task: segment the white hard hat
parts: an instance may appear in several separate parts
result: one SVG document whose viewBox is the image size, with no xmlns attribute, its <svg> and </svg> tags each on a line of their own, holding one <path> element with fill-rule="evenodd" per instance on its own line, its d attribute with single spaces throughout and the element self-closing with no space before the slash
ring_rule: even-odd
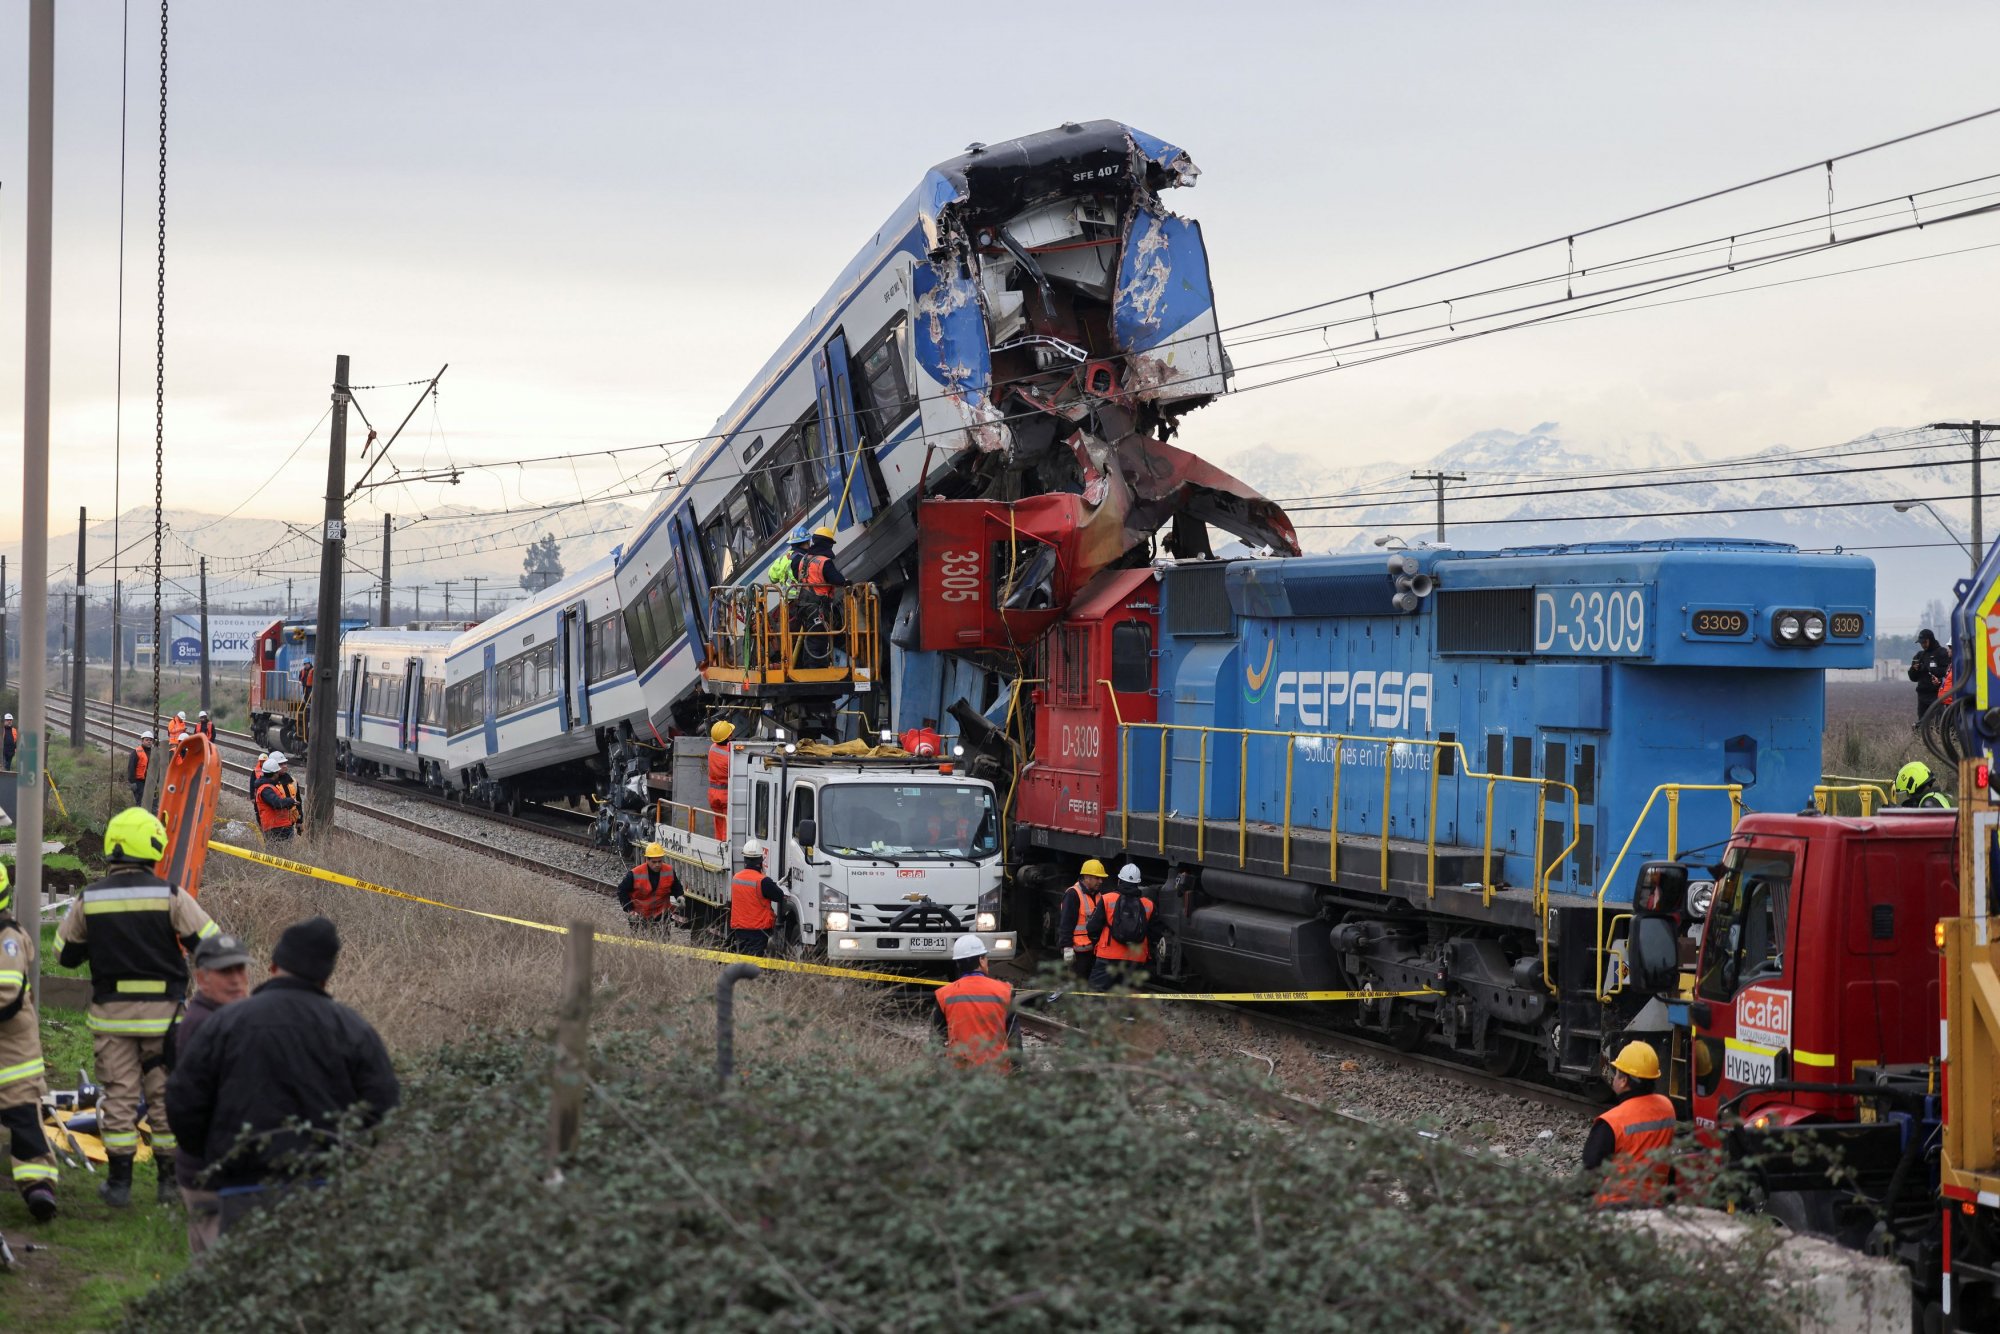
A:
<svg viewBox="0 0 2000 1334">
<path fill-rule="evenodd" d="M 1121 882 L 1135 885 L 1141 883 L 1142 876 L 1139 867 L 1134 863 L 1128 863 L 1118 871 L 1118 878 Z"/>
<path fill-rule="evenodd" d="M 149 729 L 142 732 L 140 738 L 143 742 L 155 739 L 155 735 L 153 731 Z"/>
<path fill-rule="evenodd" d="M 186 716 L 184 711 L 177 711 L 176 718 L 181 721 L 186 721 Z"/>
<path fill-rule="evenodd" d="M 281 766 L 287 763 L 287 758 L 283 752 L 274 750 L 267 755 L 266 763 L 267 767 Z"/>
<path fill-rule="evenodd" d="M 14 721 L 14 716 L 9 712 L 4 715 L 4 719 L 0 719 L 0 721 L 5 721 L 9 722 Z"/>
<path fill-rule="evenodd" d="M 765 855 L 765 848 L 761 841 L 753 837 L 745 840 L 743 847 L 743 856 L 747 859 L 756 859 L 761 860 Z"/>
<path fill-rule="evenodd" d="M 206 718 L 210 715 L 207 710 L 200 710 L 198 716 L 201 718 Z"/>
<path fill-rule="evenodd" d="M 952 951 L 952 960 L 957 961 L 987 956 L 987 947 L 978 935 L 969 933 L 960 936 L 954 943 Z"/>
</svg>

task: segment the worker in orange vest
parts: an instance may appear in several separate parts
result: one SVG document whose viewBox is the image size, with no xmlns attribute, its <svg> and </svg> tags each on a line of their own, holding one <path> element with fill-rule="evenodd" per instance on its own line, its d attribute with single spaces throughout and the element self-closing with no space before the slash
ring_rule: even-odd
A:
<svg viewBox="0 0 2000 1334">
<path fill-rule="evenodd" d="M 1078 981 L 1088 983 L 1095 963 L 1095 938 L 1087 928 L 1088 920 L 1097 907 L 1102 886 L 1109 873 L 1102 862 L 1093 858 L 1083 862 L 1077 882 L 1065 890 L 1056 918 L 1057 928 L 1064 941 L 1063 958 Z"/>
<path fill-rule="evenodd" d="M 255 795 L 255 804 L 261 830 L 266 839 L 285 840 L 294 836 L 300 817 L 300 805 L 297 785 L 285 767 L 288 761 L 282 751 L 272 751 L 264 762 Z"/>
<path fill-rule="evenodd" d="M 707 754 L 707 797 L 709 808 L 714 815 L 714 837 L 721 839 L 726 837 L 726 825 L 730 756 L 728 743 L 735 731 L 734 725 L 726 720 L 719 720 L 710 727 L 711 744 Z"/>
<path fill-rule="evenodd" d="M 9 771 L 14 769 L 14 759 L 19 743 L 18 729 L 14 717 L 11 713 L 5 713 L 4 720 L 0 720 L 0 766 Z"/>
<path fill-rule="evenodd" d="M 925 718 L 921 727 L 909 729 L 902 733 L 899 742 L 902 749 L 912 755 L 920 757 L 935 757 L 944 754 L 944 740 L 935 729 L 936 722 L 935 718 Z"/>
<path fill-rule="evenodd" d="M 202 709 L 192 731 L 202 736 L 213 745 L 215 737 L 215 727 L 208 711 Z"/>
<path fill-rule="evenodd" d="M 1007 1049 L 1020 1047 L 1018 1021 L 1012 1012 L 1013 986 L 988 975 L 987 947 L 978 935 L 967 933 L 957 938 L 952 949 L 952 964 L 957 979 L 937 990 L 937 1022 L 944 1032 L 949 1058 L 961 1068 L 996 1064 L 1003 1072 L 1011 1067 Z"/>
<path fill-rule="evenodd" d="M 143 807 L 146 782 L 149 771 L 155 734 L 150 729 L 141 733 L 139 742 L 128 759 L 128 781 L 131 786 L 133 805 Z"/>
<path fill-rule="evenodd" d="M 1118 888 L 1103 893 L 1086 920 L 1086 932 L 1092 941 L 1095 954 L 1089 982 L 1095 991 L 1130 983 L 1153 958 L 1152 944 L 1159 938 L 1161 926 L 1155 916 L 1153 900 L 1143 894 L 1139 866 L 1129 862 L 1117 873 Z"/>
<path fill-rule="evenodd" d="M 749 837 L 743 845 L 744 867 L 732 878 L 730 907 L 731 947 L 737 953 L 762 956 L 767 952 L 771 934 L 778 924 L 778 909 L 783 903 L 783 895 L 779 886 L 764 873 L 765 848 L 759 840 Z"/>
<path fill-rule="evenodd" d="M 634 927 L 666 932 L 671 924 L 673 900 L 681 894 L 675 873 L 665 862 L 666 852 L 661 844 L 654 842 L 645 846 L 643 862 L 627 871 L 617 890 L 619 904 Z"/>
<path fill-rule="evenodd" d="M 1647 1042 L 1628 1042 L 1611 1061 L 1607 1079 L 1619 1102 L 1594 1120 L 1582 1150 L 1582 1170 L 1602 1174 L 1594 1202 L 1596 1207 L 1608 1209 L 1664 1206 L 1673 1174 L 1667 1158 L 1678 1125 L 1671 1100 L 1654 1091 L 1661 1072 L 1658 1054 Z"/>
<path fill-rule="evenodd" d="M 838 569 L 833 559 L 833 546 L 836 535 L 831 527 L 821 526 L 814 530 L 804 565 L 802 579 L 808 591 L 823 598 L 830 598 L 835 588 L 847 586 L 850 581 Z"/>
<path fill-rule="evenodd" d="M 177 712 L 173 718 L 169 720 L 167 727 L 170 749 L 176 746 L 185 735 L 188 729 L 188 722 L 184 712 Z"/>
</svg>

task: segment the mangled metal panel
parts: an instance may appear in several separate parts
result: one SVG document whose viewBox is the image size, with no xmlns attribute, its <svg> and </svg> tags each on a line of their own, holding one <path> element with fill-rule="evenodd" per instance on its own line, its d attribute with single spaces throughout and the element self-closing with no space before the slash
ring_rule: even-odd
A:
<svg viewBox="0 0 2000 1334">
<path fill-rule="evenodd" d="M 1167 393 L 1182 397 L 1218 395 L 1226 391 L 1227 364 L 1210 284 L 1206 252 L 1199 224 L 1143 205 L 1135 209 L 1123 245 L 1113 307 L 1112 337 L 1125 359 L 1124 388 L 1144 399 Z"/>
</svg>

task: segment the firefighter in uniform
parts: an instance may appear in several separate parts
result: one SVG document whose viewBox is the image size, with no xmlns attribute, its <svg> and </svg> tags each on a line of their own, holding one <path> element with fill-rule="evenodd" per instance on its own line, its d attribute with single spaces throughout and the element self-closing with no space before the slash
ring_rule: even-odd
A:
<svg viewBox="0 0 2000 1334">
<path fill-rule="evenodd" d="M 1064 940 L 1063 959 L 1078 982 L 1088 983 L 1095 963 L 1095 940 L 1087 928 L 1087 923 L 1097 907 L 1102 885 L 1108 874 L 1102 862 L 1094 858 L 1083 862 L 1077 882 L 1064 892 L 1056 921 Z"/>
<path fill-rule="evenodd" d="M 778 924 L 777 908 L 783 904 L 783 895 L 779 886 L 765 874 L 763 867 L 765 848 L 759 840 L 749 837 L 743 845 L 744 868 L 732 878 L 730 907 L 731 949 L 738 953 L 763 956 L 767 951 L 771 934 Z"/>
<path fill-rule="evenodd" d="M 952 957 L 957 979 L 937 990 L 937 1022 L 944 1031 L 949 1058 L 961 1068 L 993 1064 L 1006 1071 L 1009 1067 L 1008 1049 L 1020 1045 L 1018 1022 L 1012 1011 L 1013 985 L 990 976 L 987 971 L 987 948 L 979 936 L 967 933 L 954 942 Z"/>
<path fill-rule="evenodd" d="M 143 806 L 145 788 L 150 765 L 155 734 L 150 729 L 142 732 L 138 743 L 128 759 L 128 781 L 131 787 L 132 801 L 135 806 Z"/>
<path fill-rule="evenodd" d="M 1159 937 L 1162 925 L 1154 914 L 1154 901 L 1142 893 L 1140 867 L 1128 862 L 1118 873 L 1119 888 L 1104 892 L 1086 920 L 1086 932 L 1094 943 L 1095 956 L 1089 984 L 1098 991 L 1129 982 L 1153 959 L 1152 945 Z M 1143 906 L 1146 926 L 1138 941 L 1120 941 L 1114 934 L 1115 915 L 1119 902 L 1129 896 Z"/>
<path fill-rule="evenodd" d="M 300 805 L 297 785 L 286 768 L 287 758 L 281 751 L 272 751 L 261 767 L 262 776 L 256 781 L 255 804 L 260 827 L 265 838 L 282 840 L 293 837 L 300 818 Z"/>
<path fill-rule="evenodd" d="M 665 862 L 666 850 L 656 841 L 645 846 L 643 862 L 627 871 L 617 890 L 619 904 L 633 926 L 665 932 L 671 925 L 673 901 L 681 895 L 675 872 Z"/>
<path fill-rule="evenodd" d="M 11 882 L 4 864 L 0 864 L 0 1125 L 9 1134 L 13 1179 L 34 1219 L 47 1222 L 57 1211 L 55 1188 L 59 1168 L 43 1131 L 41 1101 L 47 1090 L 36 1006 L 30 992 L 36 942 L 14 919 Z"/>
<path fill-rule="evenodd" d="M 1594 1203 L 1600 1209 L 1655 1207 L 1665 1204 L 1672 1170 L 1664 1155 L 1672 1143 L 1677 1125 L 1673 1103 L 1654 1089 L 1662 1071 L 1656 1051 L 1645 1042 L 1628 1042 L 1612 1060 L 1607 1079 L 1619 1103 L 1595 1119 L 1580 1156 L 1583 1169 L 1601 1176 Z"/>
<path fill-rule="evenodd" d="M 181 1006 L 189 974 L 182 954 L 219 929 L 192 897 L 150 871 L 166 850 L 166 831 L 157 817 L 135 806 L 114 817 L 105 831 L 105 855 L 117 868 L 78 894 L 58 929 L 63 967 L 89 964 L 92 992 L 87 1024 L 93 1035 L 95 1076 L 103 1087 L 99 1110 L 102 1138 L 109 1160 L 108 1179 L 99 1190 L 106 1203 L 119 1208 L 130 1204 L 134 1156 L 138 1147 L 137 1116 L 142 1097 L 147 1107 L 161 1204 L 180 1203 L 172 1167 L 176 1141 L 168 1126 L 164 1040 Z"/>
<path fill-rule="evenodd" d="M 714 836 L 718 839 L 725 838 L 729 773 L 729 748 L 727 744 L 735 730 L 734 725 L 726 720 L 719 720 L 710 727 L 711 744 L 707 753 L 707 798 L 709 808 L 714 815 Z"/>
<path fill-rule="evenodd" d="M 1954 806 L 1951 799 L 1938 785 L 1934 774 L 1927 764 L 1920 761 L 1912 761 L 1902 766 L 1893 782 L 1894 805 L 1905 808 L 1950 809 Z"/>
</svg>

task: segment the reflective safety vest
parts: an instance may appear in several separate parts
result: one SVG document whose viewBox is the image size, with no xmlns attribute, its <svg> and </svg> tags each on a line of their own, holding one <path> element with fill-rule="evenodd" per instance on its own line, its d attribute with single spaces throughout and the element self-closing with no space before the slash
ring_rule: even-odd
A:
<svg viewBox="0 0 2000 1334">
<path fill-rule="evenodd" d="M 718 814 L 726 813 L 727 791 L 729 776 L 729 748 L 723 744 L 711 744 L 707 755 L 708 801 L 710 809 Z"/>
<path fill-rule="evenodd" d="M 1077 910 L 1071 933 L 1072 937 L 1071 948 L 1081 951 L 1091 951 L 1093 947 L 1087 928 L 1087 921 L 1093 910 L 1098 906 L 1099 898 L 1081 885 L 1080 880 L 1070 888 L 1077 895 Z"/>
<path fill-rule="evenodd" d="M 1594 1201 L 1597 1207 L 1655 1207 L 1664 1203 L 1672 1171 L 1664 1151 L 1671 1145 L 1677 1125 L 1672 1102 L 1661 1094 L 1649 1094 L 1628 1099 L 1596 1118 L 1610 1127 L 1615 1138 L 1612 1154 L 1598 1168 L 1603 1177 Z"/>
<path fill-rule="evenodd" d="M 267 832 L 290 827 L 298 822 L 299 812 L 296 805 L 281 809 L 269 805 L 264 799 L 265 792 L 275 789 L 279 796 L 291 798 L 295 803 L 297 798 L 297 786 L 289 774 L 266 775 L 258 784 L 255 804 L 261 829 Z"/>
<path fill-rule="evenodd" d="M 733 929 L 754 930 L 770 930 L 776 927 L 776 917 L 773 904 L 764 896 L 763 883 L 766 877 L 761 867 L 746 867 L 736 873 L 732 880 L 730 915 L 730 924 Z"/>
<path fill-rule="evenodd" d="M 776 559 L 768 568 L 766 574 L 766 582 L 771 585 L 788 591 L 800 582 L 800 578 L 797 560 L 792 552 L 788 551 Z"/>
<path fill-rule="evenodd" d="M 148 773 L 150 761 L 150 750 L 142 746 L 135 749 L 133 753 L 133 781 L 144 781 Z"/>
<path fill-rule="evenodd" d="M 826 580 L 826 572 L 831 560 L 831 556 L 815 554 L 807 559 L 804 569 L 804 581 L 811 592 L 823 597 L 830 596 L 835 586 Z"/>
<path fill-rule="evenodd" d="M 927 821 L 929 834 L 933 847 L 943 846 L 948 834 L 954 837 L 953 846 L 969 846 L 972 836 L 971 820 L 963 817 L 948 821 L 940 817 L 933 816 Z"/>
<path fill-rule="evenodd" d="M 947 1049 L 955 1064 L 964 1068 L 1007 1060 L 1007 1020 L 1013 994 L 1013 985 L 976 971 L 938 989 L 935 999 L 943 1012 L 947 1028 Z"/>
<path fill-rule="evenodd" d="M 9 914 L 0 914 L 0 1089 L 45 1075 L 37 1013 L 28 978 L 33 969 L 35 943 Z"/>
<path fill-rule="evenodd" d="M 170 744 L 177 744 L 187 732 L 187 724 L 177 717 L 169 721 L 167 728 L 168 737 Z"/>
<path fill-rule="evenodd" d="M 900 739 L 901 748 L 913 755 L 928 757 L 940 755 L 943 750 L 943 740 L 935 730 L 928 728 L 913 728 L 903 733 Z"/>
<path fill-rule="evenodd" d="M 202 722 L 196 724 L 194 730 L 212 743 L 215 736 L 215 724 L 211 720 Z"/>
<path fill-rule="evenodd" d="M 4 726 L 4 741 L 7 746 L 17 748 L 19 740 L 17 727 L 10 722 Z"/>
<path fill-rule="evenodd" d="M 1101 960 L 1116 961 L 1147 962 L 1150 958 L 1150 940 L 1146 939 L 1130 946 L 1118 941 L 1112 937 L 1111 926 L 1116 906 L 1121 894 L 1117 891 L 1108 891 L 1097 900 L 1104 917 L 1104 927 L 1095 947 L 1096 956 Z M 1149 925 L 1154 909 L 1154 901 L 1140 896 Z"/>
<path fill-rule="evenodd" d="M 180 1002 L 186 991 L 187 965 L 173 919 L 179 889 L 144 870 L 117 871 L 82 890 L 80 898 L 88 944 L 93 1003 L 140 1001 Z"/>
<path fill-rule="evenodd" d="M 309 689 L 313 684 L 315 672 L 313 662 L 308 662 L 301 667 L 299 674 L 301 685 Z"/>
<path fill-rule="evenodd" d="M 1940 809 L 1953 809 L 1953 803 L 1948 795 L 1940 791 L 1932 791 L 1924 794 L 1914 805 L 1919 808 Z"/>
<path fill-rule="evenodd" d="M 676 877 L 673 868 L 663 865 L 657 871 L 644 861 L 631 869 L 633 884 L 631 899 L 632 911 L 646 918 L 657 918 L 666 914 L 670 898 L 676 886 Z"/>
</svg>

